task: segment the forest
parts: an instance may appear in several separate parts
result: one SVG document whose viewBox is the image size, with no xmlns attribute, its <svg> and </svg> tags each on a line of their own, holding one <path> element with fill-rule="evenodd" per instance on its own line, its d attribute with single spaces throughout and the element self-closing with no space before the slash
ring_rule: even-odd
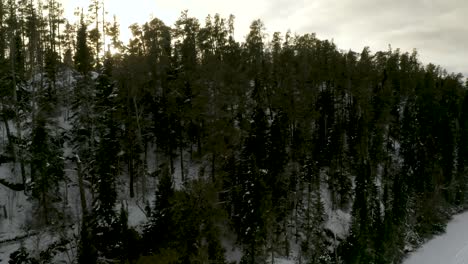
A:
<svg viewBox="0 0 468 264">
<path fill-rule="evenodd" d="M 10 264 L 29 263 L 275 263 L 282 258 L 297 263 L 317 264 L 400 263 L 408 253 L 436 234 L 444 232 L 445 225 L 454 213 L 463 211 L 468 204 L 468 83 L 461 74 L 449 73 L 435 64 L 421 64 L 416 50 L 408 52 L 390 47 L 385 51 L 372 52 L 368 46 L 358 52 L 339 49 L 331 40 L 319 40 L 314 33 L 300 35 L 289 32 L 268 34 L 262 20 L 254 20 L 244 41 L 236 40 L 234 32 L 235 16 L 208 15 L 202 23 L 183 10 L 174 25 L 167 25 L 158 18 L 131 26 L 132 37 L 128 43 L 121 42 L 118 18 L 106 20 L 103 2 L 92 0 L 88 10 L 77 10 L 77 23 L 71 23 L 63 17 L 61 1 L 0 0 L 0 164 L 11 173 L 0 175 L 0 192 L 26 196 L 28 221 L 24 224 L 30 235 L 46 230 L 50 237 L 43 250 L 34 250 L 25 242 L 5 260 Z M 143 217 L 141 224 L 131 225 L 129 203 L 136 204 Z M 238 252 L 238 260 L 227 257 L 234 247 Z M 341 232 L 333 220 L 343 221 Z"/>
</svg>

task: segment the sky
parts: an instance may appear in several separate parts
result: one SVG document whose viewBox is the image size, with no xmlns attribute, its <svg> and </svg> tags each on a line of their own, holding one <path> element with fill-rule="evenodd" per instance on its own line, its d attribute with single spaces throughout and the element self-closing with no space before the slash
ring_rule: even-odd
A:
<svg viewBox="0 0 468 264">
<path fill-rule="evenodd" d="M 190 16 L 198 18 L 202 26 L 207 15 L 217 13 L 226 18 L 231 14 L 236 16 L 235 31 L 237 40 L 242 42 L 249 31 L 249 26 L 252 21 L 259 18 L 264 22 L 269 38 L 276 31 L 284 33 L 289 29 L 296 34 L 315 33 L 319 39 L 332 39 L 339 49 L 360 52 L 367 45 L 372 51 L 387 50 L 390 44 L 393 49 L 399 48 L 410 53 L 417 48 L 420 60 L 425 64 L 430 62 L 445 68 L 449 72 L 461 73 L 468 78 L 468 1 L 464 0 L 254 0 L 238 0 L 234 1 L 216 0 L 106 0 L 105 4 L 110 17 L 115 13 L 121 26 L 122 39 L 125 43 L 130 37 L 129 25 L 133 23 L 143 24 L 155 16 L 169 25 L 173 25 L 183 10 L 187 9 Z M 73 9 L 78 6 L 88 6 L 89 0 L 63 0 L 67 16 L 73 20 Z"/>
</svg>

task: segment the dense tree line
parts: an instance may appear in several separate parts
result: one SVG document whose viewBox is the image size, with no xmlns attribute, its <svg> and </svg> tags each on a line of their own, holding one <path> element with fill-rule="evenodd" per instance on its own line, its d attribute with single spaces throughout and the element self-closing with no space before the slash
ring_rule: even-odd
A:
<svg viewBox="0 0 468 264">
<path fill-rule="evenodd" d="M 297 252 L 297 263 L 400 263 L 408 246 L 417 246 L 430 236 L 443 231 L 446 222 L 455 211 L 464 209 L 467 203 L 468 133 L 468 89 L 460 74 L 450 74 L 433 64 L 422 65 L 415 50 L 411 53 L 391 49 L 373 53 L 366 47 L 360 53 L 339 50 L 332 41 L 318 39 L 314 34 L 295 35 L 275 32 L 270 39 L 261 20 L 254 20 L 244 42 L 234 39 L 234 17 L 208 16 L 203 25 L 185 10 L 172 27 L 155 18 L 144 24 L 131 26 L 133 37 L 126 46 L 120 41 L 117 19 L 106 21 L 103 2 L 93 0 L 88 13 L 77 12 L 78 22 L 73 26 L 61 17 L 62 10 L 58 1 L 36 2 L 0 0 L 0 112 L 8 142 L 2 149 L 2 157 L 15 163 L 22 183 L 0 182 L 13 190 L 26 192 L 34 201 L 39 217 L 37 225 L 57 225 L 71 213 L 60 208 L 61 188 L 74 181 L 65 173 L 65 167 L 73 167 L 78 176 L 81 206 L 77 262 L 85 263 L 226 263 L 224 237 L 234 234 L 243 254 L 242 263 L 262 263 Z M 119 204 L 118 195 L 122 192 L 135 199 L 144 199 L 148 220 L 141 233 L 127 225 L 128 215 L 124 203 Z M 339 210 L 351 214 L 348 233 L 339 238 L 326 225 L 330 212 Z M 72 87 L 64 87 L 58 77 L 70 70 L 76 80 Z M 72 128 L 63 130 L 57 122 L 65 110 Z M 148 187 L 152 180 L 157 182 L 154 201 Z M 27 253 L 18 251 L 11 259 L 27 258 Z M 73 150 L 67 157 L 62 153 L 65 146 Z M 331 208 L 325 208 L 324 199 L 331 200 Z M 194 167 L 199 168 L 198 175 L 190 174 Z"/>
</svg>

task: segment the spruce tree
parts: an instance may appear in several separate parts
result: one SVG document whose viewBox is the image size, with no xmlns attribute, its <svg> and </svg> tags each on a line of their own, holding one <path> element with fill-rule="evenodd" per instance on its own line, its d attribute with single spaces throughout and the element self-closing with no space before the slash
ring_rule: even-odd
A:
<svg viewBox="0 0 468 264">
<path fill-rule="evenodd" d="M 87 75 L 91 70 L 92 60 L 91 53 L 90 49 L 87 43 L 88 36 L 87 27 L 84 21 L 83 15 L 82 13 L 80 24 L 77 32 L 76 51 L 74 56 L 75 66 L 78 71 L 82 74 Z"/>
<path fill-rule="evenodd" d="M 172 220 L 173 209 L 172 208 L 175 191 L 174 190 L 174 185 L 168 163 L 161 166 L 161 172 L 155 196 L 156 198 L 151 214 L 149 222 L 145 229 L 144 238 L 148 253 L 157 253 L 162 249 L 167 248 L 171 245 L 169 243 L 173 238 L 174 229 L 173 224 L 175 224 Z"/>
<path fill-rule="evenodd" d="M 33 133 L 31 143 L 31 177 L 33 181 L 33 186 L 32 193 L 33 197 L 37 199 L 38 205 L 37 211 L 39 216 L 40 223 L 47 224 L 53 223 L 61 217 L 55 203 L 60 200 L 59 183 L 63 180 L 64 174 L 64 164 L 62 154 L 61 146 L 58 140 L 53 137 L 48 127 L 47 119 L 43 116 L 39 116 L 34 125 Z"/>
</svg>

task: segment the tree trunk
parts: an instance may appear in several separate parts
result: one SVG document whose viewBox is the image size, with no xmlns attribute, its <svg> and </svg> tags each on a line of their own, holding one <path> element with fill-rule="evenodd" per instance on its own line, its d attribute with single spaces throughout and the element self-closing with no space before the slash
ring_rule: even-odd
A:
<svg viewBox="0 0 468 264">
<path fill-rule="evenodd" d="M 9 218 L 8 217 L 8 215 L 7 210 L 5 205 L 2 206 L 3 210 L 3 214 L 5 219 Z"/>
<path fill-rule="evenodd" d="M 256 263 L 255 260 L 255 241 L 252 241 L 251 244 L 251 264 L 255 264 Z"/>
<path fill-rule="evenodd" d="M 146 142 L 144 142 L 144 154 L 143 167 L 143 171 L 141 175 L 142 179 L 142 196 L 145 197 L 146 197 L 146 190 L 147 186 L 146 177 L 146 173 L 148 170 L 147 159 L 148 147 L 148 143 Z"/>
<path fill-rule="evenodd" d="M 87 208 L 86 195 L 84 187 L 82 171 L 81 165 L 81 161 L 80 161 L 78 156 L 76 156 L 77 158 L 77 162 L 76 160 L 77 166 L 77 171 L 79 188 L 81 205 L 82 210 L 82 214 L 83 222 L 87 214 Z"/>
<path fill-rule="evenodd" d="M 201 136 L 200 134 L 202 133 L 197 133 L 197 152 L 199 153 L 197 153 L 199 157 L 202 157 L 202 149 Z"/>
<path fill-rule="evenodd" d="M 15 55 L 17 51 L 16 50 L 13 45 L 15 44 L 11 44 L 12 46 L 12 50 L 14 55 L 10 55 L 11 59 L 10 61 L 11 63 L 12 77 L 13 87 L 13 100 L 14 104 L 15 118 L 16 134 L 17 140 L 21 140 L 21 131 L 19 117 L 19 106 L 17 93 L 16 89 L 17 83 L 16 79 L 15 62 Z M 14 156 L 18 159 L 14 161 L 20 163 L 20 167 L 23 184 L 25 184 L 26 180 L 25 171 L 25 166 L 22 158 L 22 154 L 21 149 L 18 149 Z M 14 145 L 16 145 L 16 141 Z"/>
<path fill-rule="evenodd" d="M 190 159 L 189 159 L 191 163 L 193 160 L 193 144 L 194 143 L 190 142 L 190 146 L 189 153 Z"/>
<path fill-rule="evenodd" d="M 310 241 L 310 237 L 311 221 L 311 184 L 312 183 L 308 182 L 307 195 L 307 206 L 306 213 L 307 211 L 306 220 L 307 225 L 306 223 L 307 228 L 306 233 L 306 245 L 309 245 Z M 297 223 L 296 224 L 297 226 Z"/>
<path fill-rule="evenodd" d="M 179 146 L 180 158 L 180 162 L 181 172 L 181 176 L 182 182 L 185 182 L 186 178 L 185 180 L 184 169 L 183 154 L 183 150 L 181 145 Z"/>
<path fill-rule="evenodd" d="M 132 154 L 129 158 L 128 163 L 128 168 L 130 180 L 130 187 L 129 185 L 130 191 L 130 197 L 133 198 L 134 196 L 134 167 L 133 160 L 133 156 Z M 133 155 L 133 150 L 132 153 Z"/>
<path fill-rule="evenodd" d="M 289 245 L 289 234 L 287 226 L 287 217 L 285 217 L 283 221 L 283 227 L 285 234 L 284 238 L 285 246 L 285 255 L 288 259 L 289 257 L 289 252 L 290 254 Z"/>
<path fill-rule="evenodd" d="M 169 154 L 170 162 L 170 168 L 171 166 L 170 170 L 172 176 L 174 173 L 174 158 L 172 154 L 172 149 Z"/>
<path fill-rule="evenodd" d="M 42 188 L 41 192 L 41 206 L 43 209 L 45 224 L 48 225 L 49 225 L 49 217 L 47 203 L 48 202 L 46 198 L 46 193 L 44 189 L 45 188 Z"/>
<path fill-rule="evenodd" d="M 217 153 L 213 152 L 212 157 L 211 172 L 211 176 L 213 184 L 215 181 L 215 162 L 216 154 Z"/>
</svg>

